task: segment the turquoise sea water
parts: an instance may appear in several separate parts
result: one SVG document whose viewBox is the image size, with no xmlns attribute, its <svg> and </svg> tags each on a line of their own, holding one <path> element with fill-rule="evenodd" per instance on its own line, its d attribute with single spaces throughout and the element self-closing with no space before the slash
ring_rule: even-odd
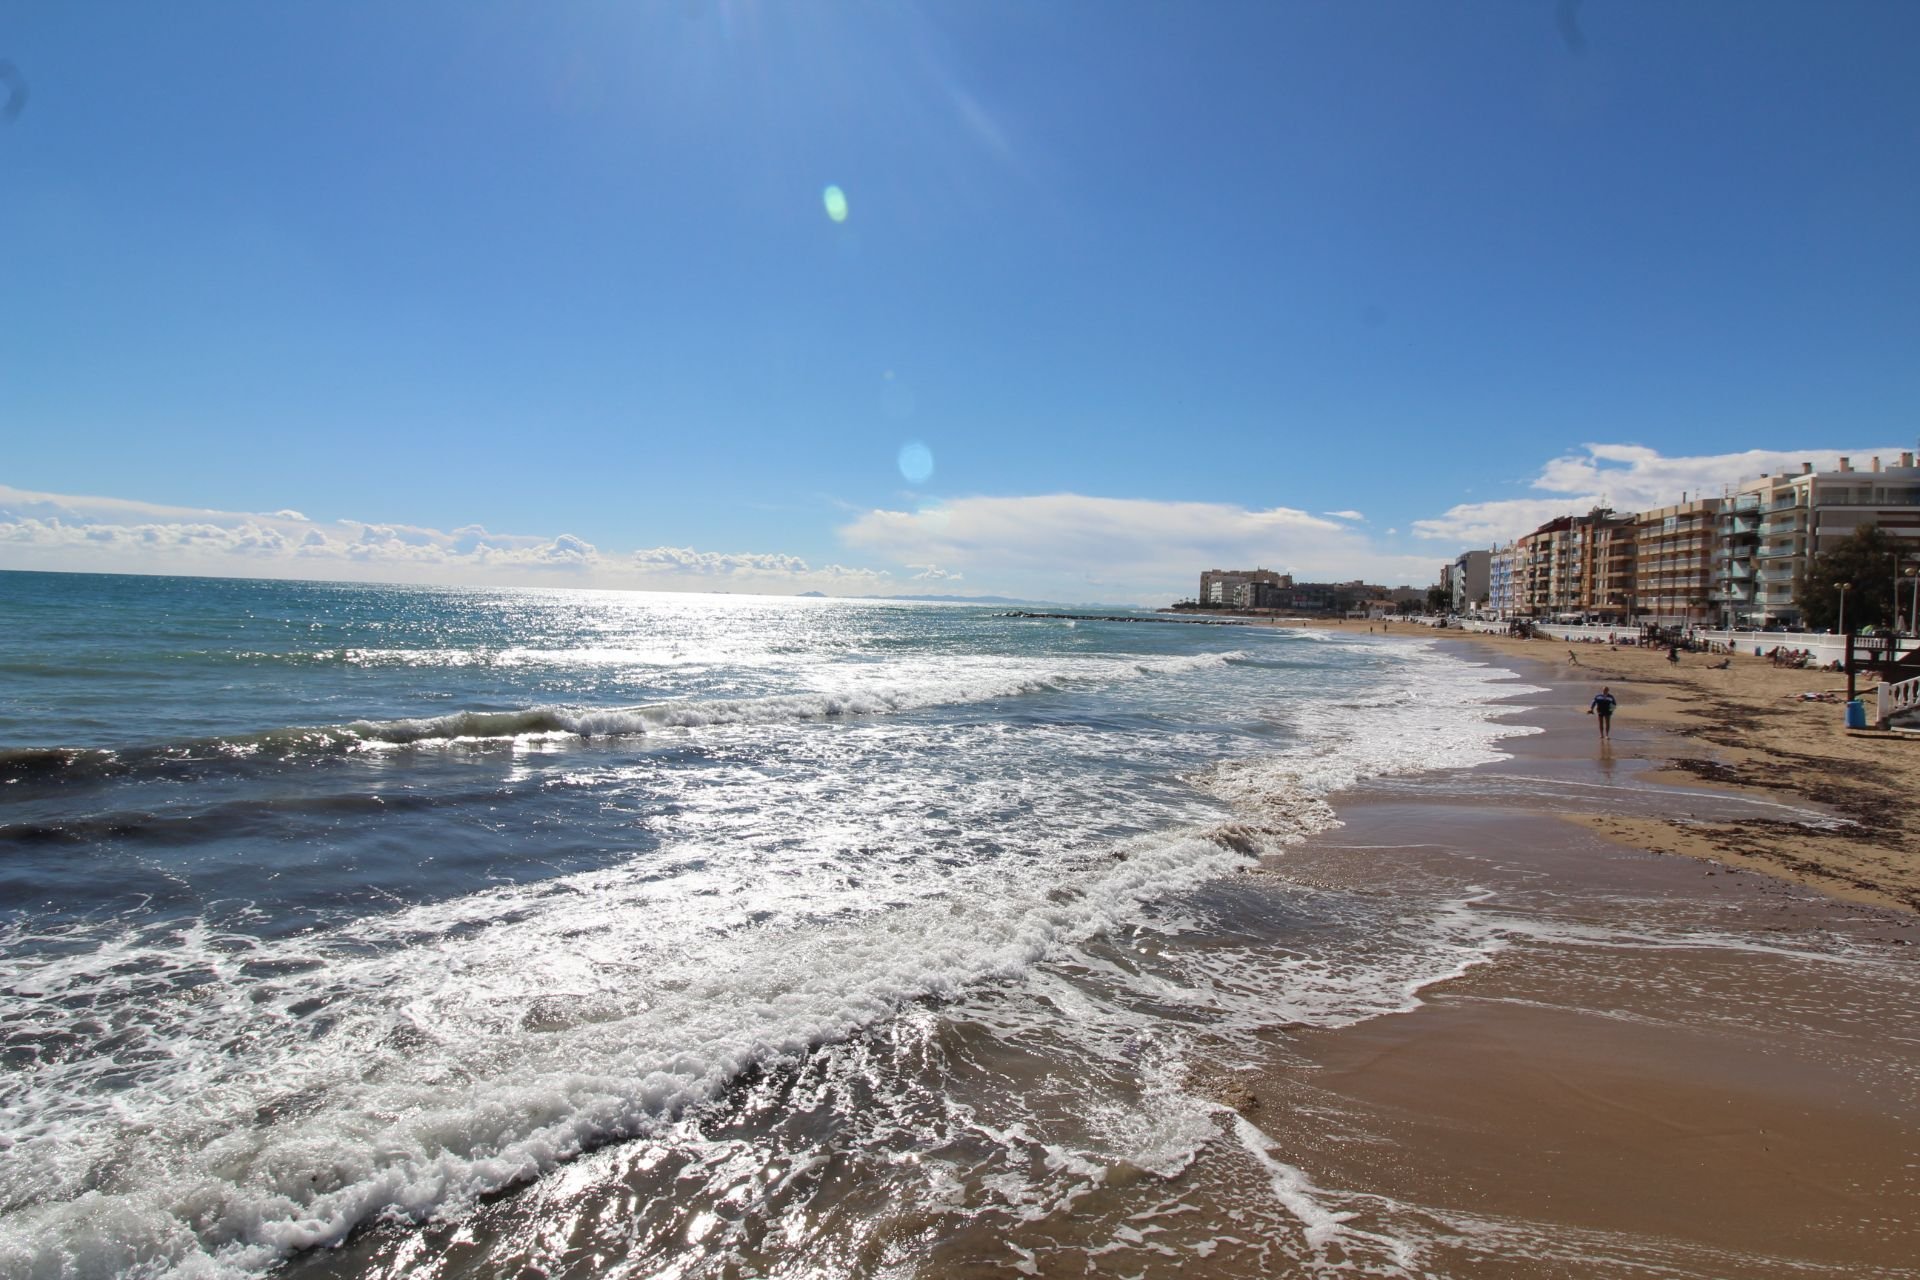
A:
<svg viewBox="0 0 1920 1280">
<path fill-rule="evenodd" d="M 1385 904 L 1334 895 L 1292 911 L 1247 905 L 1233 875 L 1259 854 L 1331 822 L 1325 797 L 1367 778 L 1497 759 L 1496 673 L 1429 647 L 1261 628 L 1017 619 L 995 609 L 882 602 L 0 573 L 0 1270 L 9 1275 L 254 1275 L 281 1265 L 374 1268 L 311 1249 L 386 1233 L 387 1265 L 505 1189 L 574 1195 L 563 1221 L 615 1202 L 634 1274 L 880 1274 L 901 1263 L 863 1233 L 909 1208 L 937 1230 L 1068 1211 L 1095 1169 L 1178 1170 L 1219 1128 L 1179 1081 L 1185 1039 L 1372 1015 L 1483 955 L 1488 938 L 1450 903 Z M 587 1230 L 574 1251 L 583 1275 L 607 1241 Z"/>
</svg>

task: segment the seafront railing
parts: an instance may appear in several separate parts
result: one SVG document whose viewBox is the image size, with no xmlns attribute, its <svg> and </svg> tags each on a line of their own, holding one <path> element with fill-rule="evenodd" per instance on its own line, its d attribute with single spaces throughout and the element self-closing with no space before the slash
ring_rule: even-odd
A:
<svg viewBox="0 0 1920 1280">
<path fill-rule="evenodd" d="M 1822 666 L 1845 659 L 1845 637 L 1801 632 L 1768 631 L 1764 632 L 1697 628 L 1687 633 L 1696 645 L 1704 646 L 1714 653 L 1764 656 L 1776 648 L 1809 653 L 1812 664 Z M 1604 643 L 1639 639 L 1638 626 L 1536 623 L 1532 627 L 1537 634 L 1556 641 L 1576 643 Z M 1505 635 L 1510 625 L 1504 622 L 1462 621 L 1459 625 L 1468 630 Z M 1902 639 L 1896 642 L 1897 653 L 1903 655 L 1920 647 L 1920 640 Z"/>
</svg>

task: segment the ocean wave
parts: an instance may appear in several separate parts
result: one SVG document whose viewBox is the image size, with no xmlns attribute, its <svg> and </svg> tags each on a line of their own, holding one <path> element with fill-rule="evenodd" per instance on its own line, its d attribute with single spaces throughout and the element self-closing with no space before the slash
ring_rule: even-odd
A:
<svg viewBox="0 0 1920 1280">
<path fill-rule="evenodd" d="M 0 750 L 0 785 L 98 780 L 133 773 L 198 774 L 208 770 L 385 748 L 543 738 L 596 738 L 644 736 L 663 732 L 850 719 L 1019 698 L 1112 681 L 1176 675 L 1218 667 L 1246 656 L 1238 652 L 1113 661 L 1045 671 L 992 671 L 955 678 L 936 667 L 867 685 L 738 699 L 687 700 L 608 708 L 546 705 L 499 711 L 465 710 L 441 715 L 286 728 L 116 749 L 57 747 Z"/>
<path fill-rule="evenodd" d="M 1508 757 L 1499 744 L 1507 738 L 1538 733 L 1539 729 L 1503 720 L 1513 710 L 1497 700 L 1542 689 L 1514 682 L 1505 670 L 1472 664 L 1430 645 L 1390 649 L 1391 664 L 1374 685 L 1346 696 L 1302 699 L 1289 708 L 1290 724 L 1298 736 L 1294 745 L 1277 753 L 1222 761 L 1201 772 L 1193 781 L 1203 790 L 1227 802 L 1263 837 L 1290 844 L 1338 824 L 1331 797 L 1371 779 L 1489 764 Z"/>
<path fill-rule="evenodd" d="M 18 1274 L 252 1277 L 301 1250 L 334 1244 L 376 1218 L 423 1220 L 454 1212 L 608 1143 L 656 1132 L 750 1073 L 846 1038 L 913 1003 L 1024 975 L 1060 948 L 1124 925 L 1144 903 L 1243 866 L 1245 853 L 1189 832 L 1146 838 L 1014 881 L 990 868 L 970 890 L 879 913 L 704 936 L 698 948 L 661 933 L 698 927 L 699 903 L 664 919 L 651 877 L 641 868 L 611 869 L 357 922 L 330 935 L 269 942 L 193 928 L 119 940 L 29 968 L 0 963 L 3 1021 L 47 1040 L 44 1054 L 0 1082 L 0 1104 L 12 1118 L 0 1172 L 0 1271 Z M 132 983 L 141 986 L 142 1023 L 117 1030 L 116 1052 L 77 1052 L 64 1041 L 105 1035 L 87 1010 Z"/>
</svg>

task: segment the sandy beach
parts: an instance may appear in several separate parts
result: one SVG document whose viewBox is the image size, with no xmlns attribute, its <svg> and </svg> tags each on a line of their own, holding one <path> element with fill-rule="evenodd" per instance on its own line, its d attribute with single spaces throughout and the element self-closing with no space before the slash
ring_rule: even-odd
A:
<svg viewBox="0 0 1920 1280">
<path fill-rule="evenodd" d="M 1620 699 L 1615 749 L 1661 765 L 1661 781 L 1684 780 L 1759 793 L 1779 793 L 1823 807 L 1837 821 L 1825 827 L 1753 816 L 1730 822 L 1703 822 L 1685 815 L 1581 814 L 1578 819 L 1629 845 L 1708 860 L 1785 879 L 1846 900 L 1920 912 L 1920 824 L 1916 824 L 1914 798 L 1920 795 L 1920 737 L 1845 730 L 1842 705 L 1825 699 L 1845 699 L 1846 677 L 1831 671 L 1783 669 L 1752 653 L 1731 655 L 1731 666 L 1721 669 L 1722 656 L 1682 653 L 1679 665 L 1670 664 L 1664 651 L 1450 632 L 1446 640 L 1478 648 L 1500 661 L 1519 660 L 1530 678 L 1548 678 L 1566 686 L 1564 700 L 1580 707 L 1604 684 Z M 1871 682 L 1863 677 L 1859 689 L 1870 699 Z M 1375 624 L 1334 623 L 1350 630 Z"/>
<path fill-rule="evenodd" d="M 1198 1072 L 1221 1100 L 1282 1141 L 1303 1185 L 1337 1189 L 1355 1239 L 1422 1236 L 1419 1262 L 1399 1273 L 1457 1277 L 1768 1276 L 1913 1276 L 1920 1248 L 1920 985 L 1914 981 L 1920 887 L 1908 801 L 1920 743 L 1845 734 L 1841 707 L 1796 696 L 1845 686 L 1834 673 L 1779 670 L 1751 656 L 1714 671 L 1705 657 L 1575 646 L 1471 636 L 1457 641 L 1547 690 L 1518 700 L 1542 734 L 1510 741 L 1514 759 L 1436 792 L 1429 783 L 1368 785 L 1339 801 L 1342 826 L 1273 860 L 1266 873 L 1288 882 L 1401 892 L 1424 883 L 1474 886 L 1476 911 L 1502 917 L 1511 945 L 1491 962 L 1421 992 L 1418 1009 L 1337 1029 L 1297 1028 L 1278 1035 L 1266 1062 Z M 1621 698 L 1612 744 L 1603 748 L 1584 705 L 1604 682 Z M 1330 1268 L 1347 1259 L 1336 1243 L 1323 1256 Z"/>
</svg>

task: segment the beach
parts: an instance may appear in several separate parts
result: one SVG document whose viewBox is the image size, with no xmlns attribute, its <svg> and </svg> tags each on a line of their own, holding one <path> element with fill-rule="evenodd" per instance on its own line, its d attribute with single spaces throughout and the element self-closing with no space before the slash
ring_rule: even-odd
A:
<svg viewBox="0 0 1920 1280">
<path fill-rule="evenodd" d="M 1723 731 L 1681 673 L 1428 630 L 1172 626 L 872 602 L 14 574 L 0 599 L 32 697 L 0 697 L 0 1035 L 8 1160 L 0 1163 L 0 1273 L 77 1277 L 878 1276 L 1913 1276 L 1920 1001 L 1912 912 L 1709 858 L 1671 856 L 1683 836 L 1859 843 L 1865 764 L 1799 791 L 1721 781 L 1749 763 L 1699 734 Z M 1583 711 L 1600 677 L 1622 696 L 1610 747 Z M 1792 706 L 1788 718 L 1808 741 L 1835 705 Z"/>
<path fill-rule="evenodd" d="M 1514 948 L 1423 993 L 1420 1007 L 1401 1015 L 1285 1035 L 1265 1063 L 1207 1076 L 1218 1097 L 1293 1140 L 1287 1159 L 1305 1185 L 1348 1188 L 1357 1226 L 1391 1237 L 1414 1218 L 1433 1224 L 1420 1264 L 1430 1274 L 1462 1277 L 1912 1275 L 1920 1247 L 1920 1181 L 1911 1154 L 1920 1140 L 1920 1004 L 1915 1004 L 1914 862 L 1905 835 L 1911 743 L 1844 736 L 1839 707 L 1785 697 L 1845 683 L 1831 673 L 1779 670 L 1753 658 L 1720 672 L 1693 654 L 1675 671 L 1660 653 L 1569 646 L 1471 636 L 1460 642 L 1550 690 L 1528 712 L 1547 732 L 1510 742 L 1514 760 L 1476 770 L 1484 780 L 1440 799 L 1413 786 L 1361 787 L 1337 803 L 1344 826 L 1287 853 L 1268 874 L 1343 885 L 1426 875 L 1454 881 L 1468 861 L 1486 894 L 1480 908 L 1515 913 Z M 1502 797 L 1516 771 L 1565 783 L 1552 810 Z M 1622 699 L 1610 749 L 1602 750 L 1585 702 L 1605 683 Z M 1797 964 L 1789 955 L 1830 945 L 1870 958 L 1864 971 Z M 1814 807 L 1861 825 L 1825 828 Z M 1805 809 L 1761 808 L 1784 798 Z"/>
<path fill-rule="evenodd" d="M 1217 882 L 1206 936 L 1101 943 L 1089 960 L 1121 966 L 1265 934 L 1266 982 L 1245 994 L 1261 1014 L 1253 1031 L 1195 1020 L 1162 1081 L 1139 1096 L 1143 1112 L 1212 1136 L 1166 1165 L 1142 1153 L 1077 1168 L 1062 1201 L 1001 1207 L 963 1172 L 946 1206 L 879 1204 L 851 1173 L 832 1193 L 823 1220 L 845 1243 L 822 1254 L 838 1274 L 930 1277 L 1172 1275 L 1232 1277 L 1374 1275 L 1481 1280 L 1606 1277 L 1914 1277 L 1920 1249 L 1920 1179 L 1910 1153 L 1920 1145 L 1920 978 L 1914 964 L 1915 917 L 1859 898 L 1814 891 L 1834 876 L 1764 874 L 1633 838 L 1633 831 L 1783 831 L 1827 821 L 1825 809 L 1772 787 L 1726 787 L 1705 765 L 1719 749 L 1680 730 L 1698 721 L 1660 655 L 1633 655 L 1606 673 L 1624 698 L 1611 749 L 1602 751 L 1585 708 L 1596 663 L 1539 662 L 1524 645 L 1439 640 L 1513 672 L 1512 718 L 1540 732 L 1504 739 L 1505 758 L 1458 772 L 1375 776 L 1331 796 L 1337 821 Z M 602 1152 L 565 1187 L 497 1201 L 451 1236 L 376 1235 L 343 1256 L 308 1258 L 302 1275 L 488 1277 L 514 1266 L 567 1275 L 671 1189 L 643 1144 Z M 1453 923 L 1457 966 L 1411 977 L 1401 996 L 1342 1014 L 1304 994 L 1333 975 L 1302 955 L 1290 921 L 1347 910 Z M 1056 1088 L 1058 1065 L 1029 1041 L 1004 1043 L 962 1005 L 935 1049 L 946 1106 L 987 1109 Z M 997 1162 L 931 1117 L 894 1159 L 988 1169 Z M 1055 1140 L 1073 1107 L 1061 1099 L 1024 1112 L 1015 1141 L 1038 1163 L 1070 1162 Z M 775 1092 L 831 1080 L 837 1054 Z M 764 1085 L 741 1094 L 734 1116 L 767 1105 Z M 682 1215 L 654 1228 L 659 1239 L 700 1226 Z M 538 1239 L 541 1223 L 572 1223 L 559 1238 Z M 1160 995 L 1171 1008 L 1200 994 L 1190 988 Z M 869 1071 L 899 1059 L 870 1049 Z"/>
<path fill-rule="evenodd" d="M 1615 724 L 1656 731 L 1632 737 L 1634 753 L 1662 765 L 1653 776 L 1667 782 L 1689 781 L 1759 794 L 1777 793 L 1821 806 L 1839 821 L 1822 827 L 1749 816 L 1733 823 L 1702 823 L 1682 813 L 1649 816 L 1590 813 L 1580 819 L 1631 845 L 1712 861 L 1803 885 L 1845 900 L 1920 912 L 1920 823 L 1914 798 L 1920 797 L 1920 737 L 1844 729 L 1845 673 L 1783 668 L 1749 651 L 1727 655 L 1683 652 L 1679 665 L 1668 662 L 1666 651 L 1447 631 L 1447 640 L 1522 664 L 1530 676 L 1563 680 L 1568 701 L 1584 702 L 1606 684 L 1621 701 Z M 1862 676 L 1858 689 L 1871 709 L 1871 679 Z M 1333 626 L 1358 631 L 1375 624 L 1348 622 Z"/>
</svg>

